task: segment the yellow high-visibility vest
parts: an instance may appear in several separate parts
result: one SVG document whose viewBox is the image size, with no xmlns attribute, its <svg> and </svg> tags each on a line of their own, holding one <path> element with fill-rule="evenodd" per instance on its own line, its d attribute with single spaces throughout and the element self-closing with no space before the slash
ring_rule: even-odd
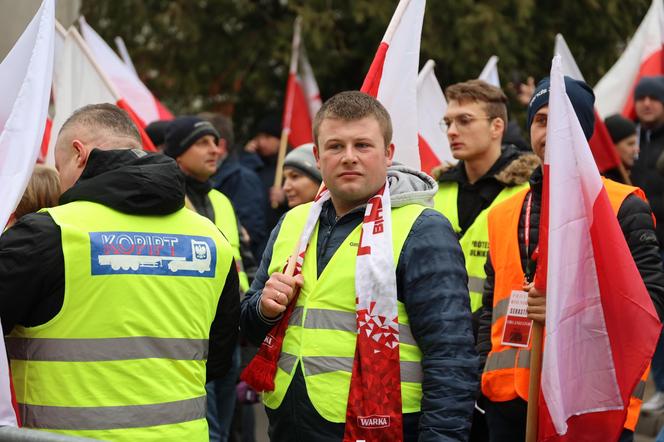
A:
<svg viewBox="0 0 664 442">
<path fill-rule="evenodd" d="M 357 337 L 356 315 L 355 268 L 361 228 L 361 223 L 349 235 L 339 247 L 319 277 L 317 273 L 317 261 L 316 250 L 318 226 L 314 229 L 305 257 L 302 271 L 304 282 L 286 332 L 275 378 L 275 391 L 264 394 L 264 404 L 273 410 L 279 407 L 291 382 L 298 364 L 302 366 L 309 398 L 320 415 L 328 421 L 340 423 L 345 421 L 348 397 Z M 403 303 L 398 301 L 399 341 L 402 405 L 403 413 L 419 412 L 422 393 L 421 352 L 410 330 L 408 316 Z M 293 208 L 284 218 L 274 246 L 268 274 L 282 270 L 304 227 L 311 203 Z M 395 271 L 402 248 L 414 222 L 426 207 L 418 205 L 408 205 L 392 210 L 392 239 Z"/>
<path fill-rule="evenodd" d="M 207 441 L 206 404 L 206 363 L 210 330 L 233 257 L 231 246 L 211 221 L 185 208 L 167 216 L 138 216 L 125 214 L 93 202 L 78 201 L 46 210 L 61 229 L 65 287 L 62 308 L 52 320 L 35 327 L 15 327 L 7 341 L 17 399 L 24 427 L 104 440 L 131 441 Z"/>
<path fill-rule="evenodd" d="M 486 274 L 484 268 L 489 248 L 488 227 L 488 213 L 496 205 L 529 186 L 527 182 L 513 187 L 505 187 L 492 202 L 490 206 L 481 211 L 470 226 L 459 240 L 464 254 L 468 279 L 468 288 L 470 296 L 471 311 L 474 312 L 482 307 L 482 294 Z M 457 199 L 458 201 L 458 182 L 440 182 L 438 191 L 434 197 L 434 208 L 447 217 L 450 222 L 455 233 L 459 234 L 461 230 L 459 223 Z"/>
</svg>

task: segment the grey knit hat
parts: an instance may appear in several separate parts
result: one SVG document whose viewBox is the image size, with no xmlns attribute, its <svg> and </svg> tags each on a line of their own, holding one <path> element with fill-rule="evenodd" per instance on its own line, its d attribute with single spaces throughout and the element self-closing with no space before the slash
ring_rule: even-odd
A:
<svg viewBox="0 0 664 442">
<path fill-rule="evenodd" d="M 313 151 L 314 143 L 307 143 L 297 147 L 287 154 L 284 163 L 284 168 L 289 167 L 294 168 L 304 173 L 318 183 L 322 183 L 322 177 L 320 172 L 316 166 L 316 160 Z"/>
</svg>

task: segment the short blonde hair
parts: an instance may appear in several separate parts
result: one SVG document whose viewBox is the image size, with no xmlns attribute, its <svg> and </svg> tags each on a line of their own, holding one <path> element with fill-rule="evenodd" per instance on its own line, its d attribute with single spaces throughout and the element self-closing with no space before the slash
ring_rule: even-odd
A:
<svg viewBox="0 0 664 442">
<path fill-rule="evenodd" d="M 36 165 L 27 187 L 15 211 L 14 215 L 16 220 L 28 214 L 36 212 L 40 209 L 57 206 L 61 192 L 60 181 L 58 173 L 55 169 L 42 165 Z"/>
</svg>

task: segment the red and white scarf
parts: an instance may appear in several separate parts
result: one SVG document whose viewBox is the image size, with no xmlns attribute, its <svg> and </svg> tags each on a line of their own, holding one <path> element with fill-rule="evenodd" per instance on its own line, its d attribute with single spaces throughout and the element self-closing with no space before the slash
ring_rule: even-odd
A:
<svg viewBox="0 0 664 442">
<path fill-rule="evenodd" d="M 396 285 L 392 244 L 391 205 L 388 181 L 366 204 L 356 262 L 355 274 L 357 339 L 347 407 L 344 442 L 398 441 L 403 439 L 399 352 L 399 332 Z M 291 301 L 282 319 L 268 334 L 257 355 L 242 375 L 243 380 L 259 391 L 272 391 L 279 357 L 289 319 L 297 300 L 297 294 Z M 330 197 L 329 191 L 323 188 L 316 198 L 311 208 L 300 239 L 296 270 L 296 274 L 300 272 L 309 241 L 320 216 L 323 205 Z"/>
</svg>

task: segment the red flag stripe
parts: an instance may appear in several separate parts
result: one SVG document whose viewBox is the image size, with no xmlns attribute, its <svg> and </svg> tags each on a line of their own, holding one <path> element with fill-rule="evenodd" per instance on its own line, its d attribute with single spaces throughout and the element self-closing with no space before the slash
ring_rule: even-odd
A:
<svg viewBox="0 0 664 442">
<path fill-rule="evenodd" d="M 140 135 L 142 140 L 144 151 L 157 152 L 157 150 L 153 144 L 151 140 L 145 131 L 145 124 L 132 109 L 123 98 L 117 101 L 117 106 L 126 111 L 137 126 Z"/>
<path fill-rule="evenodd" d="M 381 42 L 360 90 L 374 97 L 377 97 L 383 70 L 385 59 L 389 45 L 385 42 Z"/>
</svg>

